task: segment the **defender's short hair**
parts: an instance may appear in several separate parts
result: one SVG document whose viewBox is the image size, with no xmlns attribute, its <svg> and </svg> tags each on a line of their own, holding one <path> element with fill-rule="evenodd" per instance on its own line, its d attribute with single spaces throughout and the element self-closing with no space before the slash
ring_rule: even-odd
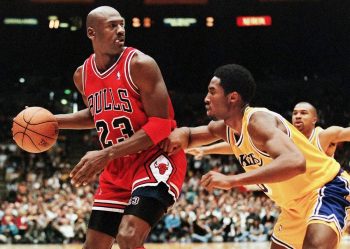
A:
<svg viewBox="0 0 350 249">
<path fill-rule="evenodd" d="M 250 103 L 255 94 L 256 84 L 254 79 L 252 75 L 249 70 L 242 66 L 237 64 L 228 64 L 219 67 L 214 71 L 214 76 L 220 78 L 222 87 L 223 87 L 225 94 L 230 93 L 234 91 L 238 92 L 241 96 L 245 104 L 246 103 Z"/>
</svg>

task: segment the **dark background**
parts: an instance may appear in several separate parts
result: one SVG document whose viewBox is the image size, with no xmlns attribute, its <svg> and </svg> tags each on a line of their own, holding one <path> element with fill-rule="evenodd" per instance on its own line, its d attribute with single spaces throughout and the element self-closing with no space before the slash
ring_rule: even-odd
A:
<svg viewBox="0 0 350 249">
<path fill-rule="evenodd" d="M 92 52 L 91 44 L 85 34 L 85 17 L 90 10 L 101 5 L 110 5 L 119 10 L 126 20 L 127 45 L 135 47 L 155 58 L 159 65 L 174 103 L 178 121 L 182 125 L 195 125 L 207 122 L 203 105 L 207 85 L 215 68 L 226 63 L 239 63 L 251 70 L 257 81 L 258 90 L 253 104 L 268 107 L 284 115 L 289 118 L 291 110 L 297 101 L 304 100 L 312 102 L 321 112 L 320 124 L 326 126 L 333 124 L 349 126 L 350 66 L 349 62 L 350 48 L 350 1 L 292 1 L 280 0 L 274 1 L 260 0 L 209 0 L 205 5 L 146 5 L 142 0 L 126 1 L 89 1 L 85 4 L 34 3 L 28 0 L 2 0 L 0 4 L 0 112 L 5 120 L 14 116 L 25 106 L 43 106 L 54 112 L 69 112 L 73 102 L 77 102 L 82 109 L 83 107 L 80 97 L 76 100 L 73 95 L 65 96 L 63 90 L 69 88 L 74 92 L 72 77 L 74 71 Z M 250 27 L 240 28 L 236 26 L 236 17 L 244 15 L 270 15 L 272 19 L 272 27 Z M 63 21 L 81 20 L 83 26 L 74 33 L 68 29 L 48 29 L 48 15 L 56 15 Z M 197 26 L 186 28 L 172 28 L 164 26 L 161 20 L 166 17 L 194 17 L 198 19 Z M 4 17 L 34 17 L 39 19 L 39 26 L 6 26 L 3 22 Z M 131 26 L 133 17 L 152 17 L 152 28 L 135 28 Z M 208 15 L 215 18 L 215 27 L 206 28 L 205 19 Z M 69 104 L 64 106 L 59 102 L 62 97 L 68 98 Z M 49 100 L 49 94 L 52 90 L 55 94 L 54 100 Z M 20 76 L 26 79 L 24 84 L 19 83 Z"/>
</svg>

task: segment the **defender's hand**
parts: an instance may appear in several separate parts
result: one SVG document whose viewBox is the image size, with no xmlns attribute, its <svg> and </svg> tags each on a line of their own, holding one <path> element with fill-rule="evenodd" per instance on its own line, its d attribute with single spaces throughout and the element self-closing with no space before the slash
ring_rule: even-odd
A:
<svg viewBox="0 0 350 249">
<path fill-rule="evenodd" d="M 232 188 L 233 186 L 233 177 L 235 176 L 227 176 L 223 174 L 219 173 L 215 171 L 211 171 L 206 174 L 202 176 L 201 180 L 201 184 L 204 188 L 210 192 L 211 191 L 215 188 L 226 190 L 228 190 Z"/>
<path fill-rule="evenodd" d="M 189 154 L 193 155 L 196 160 L 201 160 L 203 158 L 204 154 L 204 152 L 202 148 L 198 147 L 194 148 L 189 148 L 184 151 L 188 154 Z"/>
<path fill-rule="evenodd" d="M 162 150 L 170 155 L 177 153 L 179 150 L 184 149 L 188 146 L 188 138 L 189 134 L 188 132 L 188 128 L 176 128 L 169 136 L 169 137 L 160 142 L 159 145 Z"/>
<path fill-rule="evenodd" d="M 95 175 L 101 172 L 107 164 L 109 160 L 107 151 L 105 150 L 97 150 L 95 151 L 90 151 L 86 153 L 84 157 L 82 157 L 80 161 L 74 168 L 71 172 L 70 175 L 71 179 L 71 183 L 77 187 L 81 186 L 82 185 L 87 185 L 93 178 L 94 180 Z"/>
</svg>

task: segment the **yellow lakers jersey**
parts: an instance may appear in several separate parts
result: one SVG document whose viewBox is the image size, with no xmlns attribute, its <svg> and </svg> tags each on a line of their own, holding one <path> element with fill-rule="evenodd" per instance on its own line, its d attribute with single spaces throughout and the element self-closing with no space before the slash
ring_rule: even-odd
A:
<svg viewBox="0 0 350 249">
<path fill-rule="evenodd" d="M 310 143 L 317 147 L 321 152 L 324 152 L 320 143 L 319 139 L 319 135 L 320 131 L 324 131 L 323 130 L 322 128 L 318 126 L 319 127 L 315 127 L 312 132 L 309 138 Z"/>
<path fill-rule="evenodd" d="M 321 145 L 319 138 L 319 134 L 322 130 L 323 132 L 323 128 L 319 127 L 315 127 L 315 128 L 312 132 L 309 138 L 309 141 L 315 146 L 322 152 L 326 154 L 327 156 L 334 157 L 334 155 L 336 148 L 336 144 L 330 144 L 326 150 L 327 151 L 324 151 Z"/>
<path fill-rule="evenodd" d="M 289 202 L 299 198 L 321 187 L 334 178 L 340 170 L 340 165 L 332 158 L 319 151 L 318 149 L 309 142 L 307 138 L 285 119 L 280 115 L 265 108 L 253 108 L 249 107 L 245 110 L 242 122 L 242 128 L 240 137 L 236 139 L 233 130 L 229 127 L 227 127 L 227 139 L 235 155 L 245 171 L 250 171 L 262 167 L 268 167 L 270 162 L 273 160 L 267 153 L 262 151 L 255 147 L 249 135 L 247 127 L 252 114 L 259 111 L 267 112 L 276 117 L 283 123 L 287 130 L 287 134 L 301 151 L 306 159 L 306 172 L 296 176 L 288 180 L 276 183 L 269 183 L 259 185 L 269 197 L 282 207 L 287 207 Z"/>
</svg>

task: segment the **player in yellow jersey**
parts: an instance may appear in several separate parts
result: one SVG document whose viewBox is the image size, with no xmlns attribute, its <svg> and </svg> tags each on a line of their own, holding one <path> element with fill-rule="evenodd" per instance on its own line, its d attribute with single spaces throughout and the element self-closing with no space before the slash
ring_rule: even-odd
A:
<svg viewBox="0 0 350 249">
<path fill-rule="evenodd" d="M 318 126 L 316 128 L 316 124 L 318 120 L 318 117 L 316 109 L 313 105 L 307 102 L 300 102 L 295 105 L 293 110 L 292 119 L 292 124 L 309 139 L 309 141 L 321 151 L 327 155 L 333 157 L 336 149 L 337 143 L 342 142 L 350 142 L 350 127 L 331 126 L 325 129 Z M 229 144 L 225 142 L 221 142 L 213 145 L 199 147 L 193 148 L 189 148 L 186 152 L 195 156 L 195 158 L 200 159 L 203 155 L 214 154 L 233 154 Z"/>
<path fill-rule="evenodd" d="M 294 126 L 308 138 L 311 143 L 317 147 L 321 151 L 325 153 L 329 156 L 334 156 L 335 151 L 337 143 L 342 142 L 350 141 L 350 127 L 345 128 L 337 126 L 331 126 L 325 129 L 316 126 L 318 119 L 316 108 L 311 104 L 307 102 L 300 102 L 294 106 L 292 117 L 292 122 Z"/>
<path fill-rule="evenodd" d="M 214 188 L 227 189 L 242 185 L 257 184 L 263 188 L 267 195 L 281 207 L 281 213 L 275 226 L 271 245 L 271 249 L 286 248 L 301 248 L 305 249 L 322 248 L 336 248 L 338 244 L 345 225 L 345 221 L 350 204 L 349 198 L 350 190 L 350 176 L 340 170 L 340 165 L 332 158 L 327 156 L 309 143 L 306 137 L 280 115 L 264 108 L 253 108 L 248 106 L 255 92 L 255 82 L 249 71 L 242 66 L 231 64 L 219 67 L 215 72 L 208 86 L 208 93 L 205 98 L 205 103 L 207 115 L 221 121 L 212 121 L 208 125 L 193 128 L 183 127 L 174 130 L 167 140 L 161 142 L 161 147 L 170 154 L 181 148 L 194 147 L 212 143 L 222 139 L 229 143 L 233 152 L 246 172 L 238 175 L 226 175 L 212 171 L 204 175 L 201 180 L 201 184 L 210 191 Z"/>
</svg>

